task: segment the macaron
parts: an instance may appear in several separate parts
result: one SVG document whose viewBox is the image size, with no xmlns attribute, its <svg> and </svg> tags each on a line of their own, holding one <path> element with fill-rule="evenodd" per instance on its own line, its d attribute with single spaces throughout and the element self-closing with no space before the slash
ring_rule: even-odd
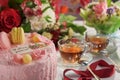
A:
<svg viewBox="0 0 120 80">
<path fill-rule="evenodd" d="M 22 64 L 22 60 L 23 56 L 19 54 L 15 54 L 13 57 L 13 60 L 17 63 L 18 63 Z"/>
<path fill-rule="evenodd" d="M 10 39 L 8 38 L 8 34 L 5 32 L 0 32 L 0 45 L 1 49 L 10 49 L 11 47 Z"/>
<path fill-rule="evenodd" d="M 32 58 L 30 54 L 24 54 L 22 59 L 24 64 L 27 64 L 32 62 Z"/>
<path fill-rule="evenodd" d="M 22 27 L 18 27 L 17 30 L 17 38 L 18 44 L 23 44 L 25 41 L 25 35 L 24 31 Z"/>
<path fill-rule="evenodd" d="M 11 31 L 11 39 L 13 44 L 23 44 L 25 41 L 25 35 L 24 31 L 22 27 L 17 27 L 19 28 L 14 27 Z"/>
</svg>

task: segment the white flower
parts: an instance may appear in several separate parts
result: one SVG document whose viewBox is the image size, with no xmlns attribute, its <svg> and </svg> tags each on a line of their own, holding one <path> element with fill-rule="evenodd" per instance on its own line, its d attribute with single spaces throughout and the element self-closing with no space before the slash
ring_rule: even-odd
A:
<svg viewBox="0 0 120 80">
<path fill-rule="evenodd" d="M 46 20 L 46 22 L 49 24 L 54 24 L 56 22 L 55 11 L 54 13 L 53 9 L 49 8 L 42 14 L 43 19 L 44 18 L 47 16 L 48 16 L 52 19 L 49 20 L 52 21 L 48 23 Z M 43 11 L 46 7 L 50 6 L 49 2 L 48 4 L 42 4 L 42 9 Z"/>
</svg>

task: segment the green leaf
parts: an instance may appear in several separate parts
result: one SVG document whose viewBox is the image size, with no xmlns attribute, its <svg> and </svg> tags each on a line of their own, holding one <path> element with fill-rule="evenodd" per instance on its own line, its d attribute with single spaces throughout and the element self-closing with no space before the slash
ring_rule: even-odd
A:
<svg viewBox="0 0 120 80">
<path fill-rule="evenodd" d="M 8 4 L 10 8 L 15 8 L 15 9 L 19 8 L 21 3 L 17 2 L 17 0 L 9 0 Z"/>
<path fill-rule="evenodd" d="M 85 11 L 87 10 L 81 9 L 80 10 L 80 16 L 85 19 L 86 17 L 86 12 Z"/>
<path fill-rule="evenodd" d="M 108 7 L 111 6 L 111 2 L 113 2 L 111 0 L 107 0 L 107 3 Z"/>
<path fill-rule="evenodd" d="M 41 34 L 47 30 L 44 29 L 42 29 L 37 32 L 40 34 Z"/>
<path fill-rule="evenodd" d="M 47 22 L 52 22 L 51 19 L 52 18 L 48 15 L 44 17 Z"/>
<path fill-rule="evenodd" d="M 109 34 L 113 33 L 119 29 L 120 27 L 120 17 L 118 16 L 111 16 L 110 18 L 103 22 L 94 23 L 92 22 L 87 22 L 87 26 L 89 26 L 90 28 L 90 26 L 94 28 L 98 31 L 104 34 Z"/>
<path fill-rule="evenodd" d="M 48 2 L 48 0 L 41 0 L 41 1 L 43 4 Z"/>
<path fill-rule="evenodd" d="M 83 35 L 86 30 L 87 29 L 83 26 L 76 25 L 72 23 L 67 23 L 67 27 L 71 27 L 73 30 L 75 32 Z"/>
<path fill-rule="evenodd" d="M 74 20 L 77 18 L 71 15 L 67 15 L 61 14 L 59 18 L 58 22 L 62 23 L 63 22 L 69 22 L 69 23 L 74 21 Z"/>
<path fill-rule="evenodd" d="M 26 3 L 27 7 L 33 8 L 37 5 L 31 1 L 29 1 Z"/>
<path fill-rule="evenodd" d="M 20 4 L 25 0 L 9 0 L 9 3 L 13 3 Z"/>
<path fill-rule="evenodd" d="M 31 27 L 30 22 L 26 23 L 25 23 L 21 25 L 23 28 L 25 32 L 30 32 L 31 31 Z"/>
<path fill-rule="evenodd" d="M 50 6 L 45 7 L 42 11 L 43 14 L 47 9 L 51 8 L 51 6 Z"/>
<path fill-rule="evenodd" d="M 80 9 L 80 15 L 83 19 L 87 19 L 89 15 L 93 14 L 92 13 L 92 10 L 90 9 Z"/>
<path fill-rule="evenodd" d="M 15 0 L 16 3 L 21 3 L 25 0 Z"/>
</svg>

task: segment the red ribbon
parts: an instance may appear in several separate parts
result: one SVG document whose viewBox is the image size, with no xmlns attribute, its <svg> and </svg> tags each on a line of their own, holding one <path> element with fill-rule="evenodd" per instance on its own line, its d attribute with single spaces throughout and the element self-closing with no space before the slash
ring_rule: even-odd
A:
<svg viewBox="0 0 120 80">
<path fill-rule="evenodd" d="M 90 67 L 93 72 L 98 76 L 101 78 L 106 78 L 112 76 L 115 71 L 114 65 L 111 65 L 109 64 L 103 60 L 98 60 L 100 61 L 97 61 L 91 64 Z M 78 75 L 79 75 L 81 76 L 77 79 L 80 80 L 90 80 L 94 77 L 93 76 L 88 70 L 84 71 L 82 71 L 71 69 L 66 69 L 65 71 L 64 69 L 63 77 L 64 75 L 64 80 L 73 80 L 66 76 L 66 74 L 67 72 L 72 71 Z M 97 66 L 101 67 L 101 69 L 97 69 L 96 70 Z"/>
</svg>

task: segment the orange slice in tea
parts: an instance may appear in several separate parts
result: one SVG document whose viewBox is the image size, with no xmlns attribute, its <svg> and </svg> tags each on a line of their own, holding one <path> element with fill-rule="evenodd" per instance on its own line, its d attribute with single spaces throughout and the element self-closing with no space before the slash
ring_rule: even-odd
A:
<svg viewBox="0 0 120 80">
<path fill-rule="evenodd" d="M 67 44 L 65 47 L 65 44 L 62 49 L 63 52 L 70 53 L 78 53 L 83 51 L 81 47 L 77 46 L 71 46 L 69 48 Z"/>
</svg>

